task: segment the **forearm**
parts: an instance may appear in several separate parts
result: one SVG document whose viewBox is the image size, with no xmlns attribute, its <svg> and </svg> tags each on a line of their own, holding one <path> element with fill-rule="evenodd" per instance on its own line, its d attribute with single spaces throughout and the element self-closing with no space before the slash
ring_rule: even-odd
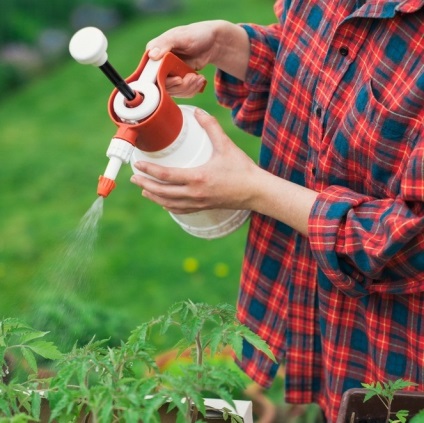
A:
<svg viewBox="0 0 424 423">
<path fill-rule="evenodd" d="M 310 213 L 318 194 L 317 192 L 278 177 L 262 169 L 258 169 L 253 179 L 252 194 L 249 204 L 249 208 L 257 212 L 268 216 L 285 223 L 305 236 L 308 236 L 308 222 Z"/>
<path fill-rule="evenodd" d="M 211 57 L 211 63 L 219 69 L 243 81 L 245 80 L 250 54 L 250 43 L 249 38 L 246 32 L 241 26 L 225 21 L 214 21 L 215 39 L 215 43 L 214 52 Z"/>
</svg>

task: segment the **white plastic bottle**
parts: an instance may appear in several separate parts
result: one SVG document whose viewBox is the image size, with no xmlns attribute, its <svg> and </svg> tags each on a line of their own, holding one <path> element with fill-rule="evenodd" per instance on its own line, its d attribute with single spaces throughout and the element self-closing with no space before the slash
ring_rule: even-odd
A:
<svg viewBox="0 0 424 423">
<path fill-rule="evenodd" d="M 175 141 L 163 150 L 152 152 L 144 152 L 135 148 L 131 157 L 132 168 L 134 173 L 141 173 L 132 165 L 137 161 L 142 160 L 158 164 L 164 166 L 168 166 L 184 168 L 191 168 L 203 165 L 209 160 L 212 154 L 212 144 L 206 132 L 199 124 L 194 116 L 194 107 L 186 105 L 180 105 L 179 107 L 183 115 L 183 126 L 180 134 Z M 250 213 L 246 210 L 214 209 L 187 214 L 177 214 L 170 213 L 171 217 L 187 232 L 197 237 L 210 239 L 222 237 L 238 229 L 247 219 Z"/>
</svg>

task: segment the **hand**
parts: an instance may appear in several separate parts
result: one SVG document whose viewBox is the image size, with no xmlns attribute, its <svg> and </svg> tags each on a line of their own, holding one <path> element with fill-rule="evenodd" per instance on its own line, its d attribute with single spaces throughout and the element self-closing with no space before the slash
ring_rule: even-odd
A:
<svg viewBox="0 0 424 423">
<path fill-rule="evenodd" d="M 203 69 L 207 64 L 211 64 L 244 81 L 250 53 L 250 44 L 246 31 L 238 25 L 222 20 L 200 22 L 173 28 L 148 42 L 146 47 L 150 58 L 154 60 L 159 60 L 168 52 L 174 53 L 190 66 L 197 71 Z M 171 77 L 167 79 L 166 87 L 171 96 L 178 97 L 191 97 L 201 90 L 204 84 L 204 79 L 203 75 L 189 74 L 184 77 Z"/>
<path fill-rule="evenodd" d="M 190 213 L 202 210 L 218 208 L 237 209 L 250 209 L 250 203 L 254 198 L 258 187 L 256 175 L 259 169 L 252 159 L 248 156 L 233 143 L 224 132 L 214 117 L 196 109 L 196 117 L 201 126 L 205 128 L 213 144 L 213 153 L 211 159 L 205 164 L 198 167 L 186 169 L 164 167 L 159 165 L 146 162 L 136 162 L 135 167 L 155 180 L 143 175 L 133 175 L 130 181 L 143 188 L 142 195 L 160 205 L 167 210 L 175 214 Z"/>
<path fill-rule="evenodd" d="M 164 54 L 170 51 L 179 57 L 195 70 L 200 70 L 210 63 L 215 52 L 216 46 L 215 40 L 217 23 L 216 21 L 206 21 L 183 26 L 176 27 L 167 31 L 149 42 L 146 47 L 149 52 L 149 57 L 154 60 L 158 60 L 162 58 Z M 191 73 L 182 78 L 177 76 L 167 78 L 166 84 L 166 88 L 170 95 L 174 97 L 192 97 L 200 91 L 204 85 L 205 79 L 203 75 Z"/>
<path fill-rule="evenodd" d="M 212 63 L 214 56 L 219 54 L 216 44 L 217 32 L 219 29 L 219 21 L 204 21 L 183 26 L 176 27 L 169 30 L 148 42 L 146 48 L 149 52 L 149 57 L 154 60 L 158 60 L 163 57 L 165 53 L 171 51 L 179 57 L 195 70 L 202 70 L 208 63 Z"/>
</svg>

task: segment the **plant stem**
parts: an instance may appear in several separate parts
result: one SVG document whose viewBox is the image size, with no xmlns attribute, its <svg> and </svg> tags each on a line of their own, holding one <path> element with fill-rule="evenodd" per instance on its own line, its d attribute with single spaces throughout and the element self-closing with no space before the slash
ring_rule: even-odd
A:
<svg viewBox="0 0 424 423">
<path fill-rule="evenodd" d="M 387 410 L 386 422 L 384 423 L 389 423 L 390 419 L 391 409 L 392 398 L 391 398 L 387 400 L 387 406 L 386 404 Z"/>
<path fill-rule="evenodd" d="M 203 350 L 201 337 L 200 332 L 198 332 L 195 339 L 196 347 L 196 362 L 198 366 L 202 366 L 203 362 Z"/>
</svg>

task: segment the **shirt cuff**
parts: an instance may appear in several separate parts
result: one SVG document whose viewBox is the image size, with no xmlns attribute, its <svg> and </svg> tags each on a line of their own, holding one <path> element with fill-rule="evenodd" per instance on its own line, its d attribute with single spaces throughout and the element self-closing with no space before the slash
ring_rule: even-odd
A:
<svg viewBox="0 0 424 423">
<path fill-rule="evenodd" d="M 345 227 L 346 217 L 350 210 L 365 201 L 369 201 L 370 199 L 339 186 L 331 186 L 319 194 L 313 207 L 309 219 L 309 239 L 312 253 L 317 261 L 319 269 L 332 284 L 349 296 L 354 297 L 359 297 L 367 295 L 370 293 L 368 289 L 372 283 L 372 279 L 368 278 L 354 267 L 346 257 L 341 258 L 337 253 L 339 244 L 343 244 L 347 241 L 345 235 Z"/>
</svg>

